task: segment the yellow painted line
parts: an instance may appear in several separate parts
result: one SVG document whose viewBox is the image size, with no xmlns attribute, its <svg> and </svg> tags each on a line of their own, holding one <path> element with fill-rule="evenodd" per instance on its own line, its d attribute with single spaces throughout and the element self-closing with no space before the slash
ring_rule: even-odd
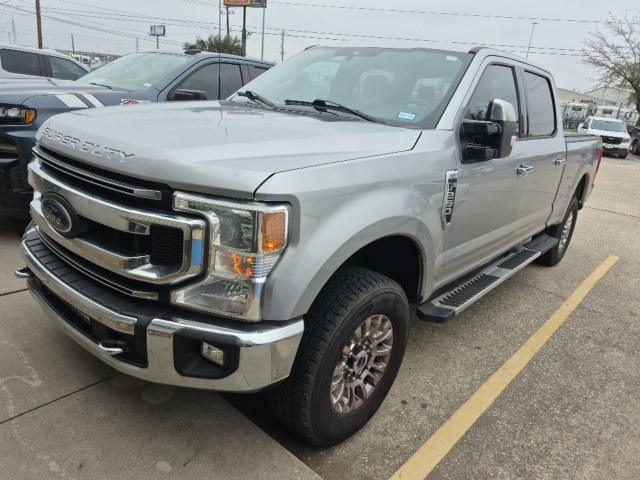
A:
<svg viewBox="0 0 640 480">
<path fill-rule="evenodd" d="M 567 300 L 527 342 L 462 405 L 406 463 L 392 476 L 390 480 L 406 480 L 425 479 L 448 454 L 458 442 L 534 357 L 584 299 L 597 283 L 620 258 L 615 256 L 611 256 L 600 265 L 573 293 Z"/>
</svg>

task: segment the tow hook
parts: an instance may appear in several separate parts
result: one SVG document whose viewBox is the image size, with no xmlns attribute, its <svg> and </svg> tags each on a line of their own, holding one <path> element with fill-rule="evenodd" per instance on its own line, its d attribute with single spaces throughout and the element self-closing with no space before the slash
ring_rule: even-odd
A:
<svg viewBox="0 0 640 480">
<path fill-rule="evenodd" d="M 132 351 L 131 347 L 124 342 L 120 340 L 110 339 L 106 339 L 99 342 L 98 347 L 101 352 L 108 355 L 113 356 L 118 355 L 123 353 L 127 353 Z"/>
<path fill-rule="evenodd" d="M 14 271 L 15 276 L 19 278 L 26 279 L 33 278 L 34 276 L 33 272 L 27 267 L 23 267 Z"/>
</svg>

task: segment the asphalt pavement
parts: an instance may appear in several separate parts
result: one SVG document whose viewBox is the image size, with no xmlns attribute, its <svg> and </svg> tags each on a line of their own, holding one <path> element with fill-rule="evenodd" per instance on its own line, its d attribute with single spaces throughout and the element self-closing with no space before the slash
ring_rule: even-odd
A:
<svg viewBox="0 0 640 480">
<path fill-rule="evenodd" d="M 611 254 L 620 257 L 549 341 L 428 476 L 432 479 L 503 478 L 561 478 L 574 479 L 637 478 L 640 471 L 640 303 L 640 158 L 630 156 L 624 160 L 605 157 L 592 197 L 580 212 L 574 237 L 564 260 L 555 268 L 530 265 L 447 325 L 433 325 L 412 318 L 410 343 L 398 378 L 381 410 L 361 432 L 334 448 L 318 449 L 301 444 L 268 414 L 262 396 L 227 395 L 155 385 L 139 381 L 108 368 L 57 330 L 26 292 L 24 281 L 15 278 L 12 271 L 24 265 L 19 255 L 19 239 L 0 218 L 0 474 L 0 479 L 83 478 L 255 478 L 385 479 L 391 477 L 563 305 L 575 289 Z"/>
</svg>

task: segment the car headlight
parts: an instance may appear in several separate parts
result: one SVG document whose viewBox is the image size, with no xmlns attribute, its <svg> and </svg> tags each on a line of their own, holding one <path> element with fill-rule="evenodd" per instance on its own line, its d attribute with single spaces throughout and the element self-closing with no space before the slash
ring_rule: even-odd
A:
<svg viewBox="0 0 640 480">
<path fill-rule="evenodd" d="M 29 125 L 36 119 L 36 110 L 32 109 L 27 109 L 19 107 L 5 106 L 0 106 L 0 125 Z"/>
<path fill-rule="evenodd" d="M 172 291 L 171 296 L 172 303 L 184 307 L 249 321 L 261 321 L 261 296 L 265 281 L 286 247 L 288 233 L 289 209 L 287 205 L 275 205 L 222 201 L 184 193 L 175 193 L 173 201 L 174 209 L 206 216 L 209 221 L 209 257 L 208 274 L 206 278 L 196 284 Z"/>
</svg>

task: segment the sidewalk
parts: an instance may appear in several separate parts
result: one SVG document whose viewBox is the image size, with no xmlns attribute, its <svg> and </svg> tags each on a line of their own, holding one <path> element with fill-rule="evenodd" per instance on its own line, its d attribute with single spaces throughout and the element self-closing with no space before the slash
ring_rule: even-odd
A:
<svg viewBox="0 0 640 480">
<path fill-rule="evenodd" d="M 14 277 L 12 272 L 23 265 L 19 253 L 19 237 L 6 228 L 6 220 L 0 218 L 0 478 L 23 479 L 147 478 L 268 479 L 318 479 L 316 474 L 232 407 L 216 393 L 154 385 L 120 374 L 103 364 L 60 332 L 40 309 L 25 289 L 25 282 Z"/>
</svg>

